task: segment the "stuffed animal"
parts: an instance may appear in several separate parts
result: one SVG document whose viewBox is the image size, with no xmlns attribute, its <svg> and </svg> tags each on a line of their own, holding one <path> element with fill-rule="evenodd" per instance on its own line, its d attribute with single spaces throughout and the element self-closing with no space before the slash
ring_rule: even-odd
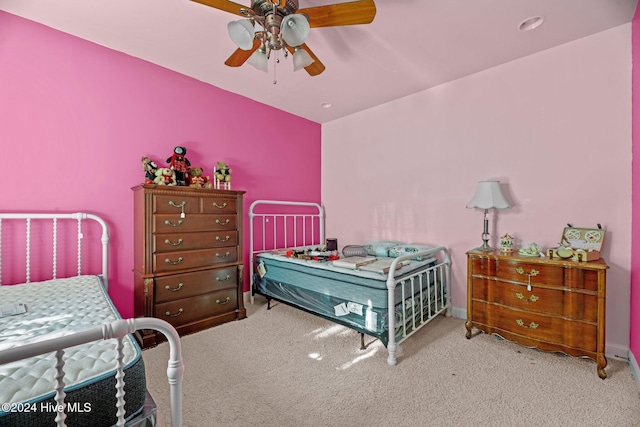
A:
<svg viewBox="0 0 640 427">
<path fill-rule="evenodd" d="M 175 172 L 169 168 L 158 168 L 155 173 L 154 183 L 158 185 L 176 186 L 177 184 L 175 176 Z"/>
<path fill-rule="evenodd" d="M 214 173 L 216 179 L 221 182 L 223 183 L 230 182 L 231 180 L 231 171 L 225 162 L 223 162 L 219 161 L 218 163 L 217 161 L 217 167 Z"/>
<path fill-rule="evenodd" d="M 188 174 L 190 164 L 189 160 L 185 156 L 187 151 L 185 147 L 179 146 L 174 147 L 174 152 L 172 156 L 166 160 L 172 170 L 174 170 L 176 178 L 176 185 L 187 186 Z"/>
<path fill-rule="evenodd" d="M 189 171 L 189 186 L 197 188 L 212 188 L 212 184 L 209 181 L 209 176 L 202 176 L 203 170 L 201 167 L 192 167 Z"/>
<path fill-rule="evenodd" d="M 155 173 L 158 167 L 157 167 L 156 163 L 152 161 L 149 157 L 143 156 L 141 160 L 143 166 L 143 170 L 145 173 L 145 184 L 153 184 L 156 177 Z"/>
</svg>

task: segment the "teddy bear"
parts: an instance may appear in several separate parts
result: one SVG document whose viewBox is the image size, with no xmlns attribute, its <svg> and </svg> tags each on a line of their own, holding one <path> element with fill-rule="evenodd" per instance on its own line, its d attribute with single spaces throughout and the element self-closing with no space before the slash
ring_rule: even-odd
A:
<svg viewBox="0 0 640 427">
<path fill-rule="evenodd" d="M 215 178 L 221 182 L 230 182 L 231 180 L 231 169 L 227 166 L 228 165 L 224 162 L 219 161 L 218 163 L 217 161 L 217 167 L 215 171 Z"/>
<path fill-rule="evenodd" d="M 143 171 L 145 172 L 145 184 L 153 184 L 156 177 L 155 173 L 158 167 L 157 167 L 156 163 L 152 161 L 149 157 L 143 156 L 141 159 L 143 167 Z"/>
<path fill-rule="evenodd" d="M 176 146 L 172 155 L 166 161 L 171 169 L 174 170 L 177 183 L 175 185 L 186 186 L 187 184 L 189 167 L 191 165 L 189 160 L 185 156 L 187 151 L 185 147 L 180 146 Z"/>
<path fill-rule="evenodd" d="M 158 168 L 155 173 L 154 183 L 158 185 L 176 186 L 177 184 L 176 180 L 175 173 L 172 169 L 168 168 Z"/>
<path fill-rule="evenodd" d="M 209 181 L 209 176 L 202 176 L 203 170 L 201 167 L 192 167 L 189 171 L 189 186 L 197 188 L 212 188 L 212 184 Z"/>
</svg>

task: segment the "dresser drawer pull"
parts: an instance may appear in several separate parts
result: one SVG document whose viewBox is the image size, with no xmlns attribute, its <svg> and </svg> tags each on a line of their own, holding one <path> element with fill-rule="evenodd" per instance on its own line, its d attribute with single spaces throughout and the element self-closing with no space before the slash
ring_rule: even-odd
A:
<svg viewBox="0 0 640 427">
<path fill-rule="evenodd" d="M 214 201 L 213 204 L 213 206 L 220 209 L 225 209 L 223 208 L 227 207 L 227 203 L 225 201 L 222 205 L 218 205 L 217 202 Z"/>
<path fill-rule="evenodd" d="M 176 246 L 180 245 L 183 241 L 180 237 L 176 243 L 172 242 L 168 239 L 165 240 L 165 244 L 171 245 L 172 246 Z"/>
<path fill-rule="evenodd" d="M 216 236 L 216 240 L 222 242 L 226 242 L 231 238 L 229 237 L 231 236 L 227 235 L 224 240 L 222 239 L 218 236 Z"/>
<path fill-rule="evenodd" d="M 524 321 L 521 319 L 517 319 L 516 322 L 518 325 L 524 328 L 531 329 L 536 329 L 540 326 L 539 325 L 532 321 L 529 325 L 525 325 Z"/>
<path fill-rule="evenodd" d="M 229 256 L 230 254 L 230 253 L 228 250 L 226 253 L 222 255 L 218 253 L 216 253 L 216 257 L 221 258 L 225 258 Z"/>
<path fill-rule="evenodd" d="M 539 297 L 535 295 L 530 295 L 532 296 L 528 298 L 526 297 L 521 293 L 516 293 L 517 298 L 526 302 L 535 302 L 539 300 Z"/>
<path fill-rule="evenodd" d="M 216 219 L 216 221 L 215 222 L 220 225 L 228 225 L 230 221 L 231 220 L 227 219 L 223 222 L 219 220 L 221 219 Z"/>
<path fill-rule="evenodd" d="M 179 285 L 175 288 L 171 288 L 170 285 L 166 285 L 165 288 L 167 290 L 174 292 L 178 291 L 183 287 L 183 283 L 179 283 Z"/>
<path fill-rule="evenodd" d="M 168 258 L 165 258 L 165 263 L 173 265 L 176 265 L 182 262 L 183 260 L 182 256 L 181 258 L 180 256 L 177 261 L 172 261 Z"/>
<path fill-rule="evenodd" d="M 224 281 L 228 281 L 231 277 L 232 276 L 228 275 L 224 278 L 216 277 L 216 281 L 220 281 L 218 282 Z"/>
<path fill-rule="evenodd" d="M 181 308 L 174 314 L 173 315 L 170 311 L 166 311 L 165 315 L 171 317 L 176 317 L 182 314 L 183 312 L 183 308 Z"/>
<path fill-rule="evenodd" d="M 531 277 L 537 276 L 540 272 L 537 270 L 533 269 L 528 273 L 526 273 L 522 267 L 519 267 L 514 270 L 519 274 L 528 276 L 528 281 L 527 290 L 531 292 L 532 287 L 531 286 Z"/>
<path fill-rule="evenodd" d="M 226 304 L 230 301 L 230 297 L 227 297 L 224 301 L 220 301 L 218 298 L 216 301 L 217 304 L 221 304 L 222 305 Z"/>
<path fill-rule="evenodd" d="M 169 220 L 165 220 L 165 224 L 170 226 L 175 227 L 182 225 L 183 221 L 181 220 L 180 220 L 176 223 L 171 223 Z"/>
<path fill-rule="evenodd" d="M 182 209 L 181 210 L 181 215 L 180 213 L 181 218 L 185 218 L 185 215 L 184 208 L 187 202 L 183 201 L 179 204 L 174 203 L 173 201 L 169 201 L 169 204 L 174 207 Z"/>
</svg>

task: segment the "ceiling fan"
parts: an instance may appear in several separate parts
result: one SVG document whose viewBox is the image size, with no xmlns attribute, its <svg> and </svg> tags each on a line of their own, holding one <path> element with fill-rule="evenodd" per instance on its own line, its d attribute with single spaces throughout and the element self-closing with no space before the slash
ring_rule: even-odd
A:
<svg viewBox="0 0 640 427">
<path fill-rule="evenodd" d="M 290 52 L 293 56 L 294 72 L 303 68 L 312 76 L 318 75 L 326 69 L 323 64 L 305 43 L 310 28 L 364 24 L 372 23 L 376 13 L 376 8 L 373 0 L 363 0 L 299 9 L 299 0 L 251 0 L 251 7 L 246 7 L 229 0 L 191 0 L 198 3 L 241 16 L 248 19 L 230 22 L 228 26 L 229 35 L 239 48 L 224 63 L 229 66 L 238 67 L 246 62 L 267 73 L 268 60 L 273 52 L 283 50 L 285 58 Z"/>
</svg>

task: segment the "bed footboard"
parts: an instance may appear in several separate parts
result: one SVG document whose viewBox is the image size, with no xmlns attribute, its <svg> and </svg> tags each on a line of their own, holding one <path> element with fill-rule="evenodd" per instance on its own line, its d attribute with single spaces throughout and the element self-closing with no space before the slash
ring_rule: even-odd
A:
<svg viewBox="0 0 640 427">
<path fill-rule="evenodd" d="M 397 361 L 395 354 L 398 344 L 416 332 L 444 311 L 447 316 L 451 316 L 450 289 L 450 273 L 451 261 L 447 248 L 441 246 L 425 251 L 401 256 L 394 259 L 390 267 L 387 278 L 389 331 L 399 331 L 395 334 L 389 332 L 389 340 L 387 345 L 388 357 L 387 361 L 389 365 L 395 365 Z M 407 277 L 395 279 L 395 271 L 405 261 L 414 258 L 430 258 L 434 258 L 438 261 L 423 270 L 417 271 Z M 424 292 L 423 281 L 433 284 L 430 292 Z M 402 292 L 401 300 L 396 302 L 396 289 L 399 285 Z"/>
<path fill-rule="evenodd" d="M 122 319 L 70 335 L 50 339 L 0 351 L 0 365 L 48 353 L 55 352 L 56 362 L 56 380 L 55 397 L 56 407 L 62 409 L 57 414 L 55 420 L 57 426 L 64 426 L 66 417 L 65 409 L 64 356 L 64 349 L 67 348 L 100 340 L 118 339 L 118 364 L 116 372 L 116 388 L 114 392 L 117 398 L 117 404 L 115 409 L 118 420 L 116 426 L 125 426 L 124 364 L 122 362 L 123 339 L 128 335 L 140 329 L 150 329 L 158 331 L 165 335 L 170 345 L 170 357 L 168 362 L 167 373 L 170 390 L 171 414 L 171 426 L 178 427 L 182 425 L 182 381 L 184 369 L 179 336 L 174 328 L 168 323 L 160 319 L 152 318 L 138 318 L 134 319 Z"/>
</svg>

